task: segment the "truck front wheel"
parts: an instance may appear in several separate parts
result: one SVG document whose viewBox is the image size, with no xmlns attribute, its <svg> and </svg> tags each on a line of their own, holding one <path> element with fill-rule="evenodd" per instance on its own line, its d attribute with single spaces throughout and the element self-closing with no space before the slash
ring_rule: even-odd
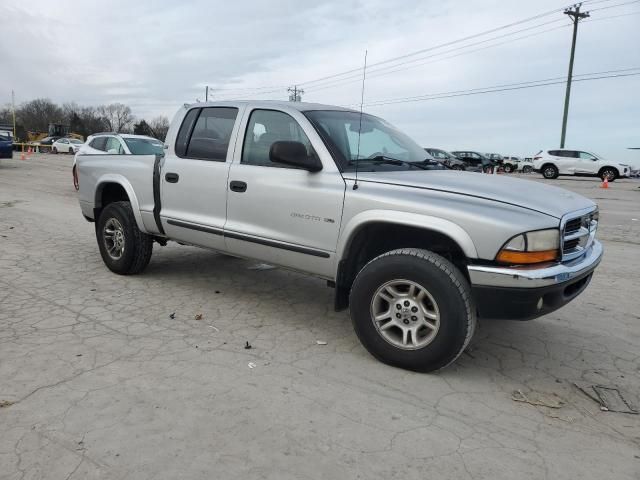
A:
<svg viewBox="0 0 640 480">
<path fill-rule="evenodd" d="M 476 323 L 476 316 L 468 282 L 459 270 L 448 260 L 427 250 L 415 249 L 401 249 L 386 253 L 370 261 L 357 275 L 350 294 L 351 316 L 355 331 L 364 347 L 375 357 L 386 364 L 415 371 L 428 372 L 443 368 L 455 360 L 464 350 L 472 338 Z"/>
<path fill-rule="evenodd" d="M 103 261 L 108 268 L 115 273 L 125 275 L 139 273 L 144 270 L 150 261 L 153 245 L 153 238 L 138 229 L 130 203 L 125 201 L 109 203 L 102 211 L 96 224 L 96 233 L 97 241 Z"/>
</svg>

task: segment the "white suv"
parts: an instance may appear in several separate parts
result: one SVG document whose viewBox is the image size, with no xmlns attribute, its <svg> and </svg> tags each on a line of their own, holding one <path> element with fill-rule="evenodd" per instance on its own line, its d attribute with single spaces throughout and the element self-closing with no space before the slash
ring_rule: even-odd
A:
<svg viewBox="0 0 640 480">
<path fill-rule="evenodd" d="M 84 144 L 77 150 L 72 167 L 72 172 L 75 190 L 79 189 L 78 179 L 76 167 L 77 160 L 79 156 L 88 155 L 148 155 L 153 154 L 160 155 L 164 155 L 164 144 L 159 140 L 152 137 L 142 135 L 124 134 L 107 132 L 94 134 L 89 136 Z"/>
<path fill-rule="evenodd" d="M 594 153 L 583 151 L 564 149 L 553 149 L 551 150 L 542 150 L 535 155 L 533 159 L 533 167 L 535 171 L 541 173 L 545 179 L 554 179 L 561 175 L 591 176 L 595 176 L 612 181 L 620 177 L 629 177 L 630 173 L 630 166 L 616 162 L 609 161 Z"/>
<path fill-rule="evenodd" d="M 97 133 L 88 137 L 86 142 L 80 149 L 79 154 L 84 155 L 107 154 L 123 154 L 127 155 L 134 154 L 163 154 L 163 144 L 161 141 L 149 136 L 128 134 L 110 133 Z"/>
</svg>

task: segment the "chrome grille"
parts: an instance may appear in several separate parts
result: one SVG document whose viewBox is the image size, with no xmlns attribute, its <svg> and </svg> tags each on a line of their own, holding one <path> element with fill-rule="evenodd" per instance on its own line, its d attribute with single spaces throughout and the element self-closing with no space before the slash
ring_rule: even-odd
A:
<svg viewBox="0 0 640 480">
<path fill-rule="evenodd" d="M 565 226 L 565 235 L 577 232 L 580 228 L 582 224 L 582 219 L 583 218 L 579 217 L 567 221 L 566 225 Z"/>
<path fill-rule="evenodd" d="M 596 233 L 598 222 L 598 213 L 597 209 L 587 209 L 565 215 L 562 219 L 561 224 L 561 230 L 562 234 L 561 238 L 562 260 L 565 261 L 574 259 L 582 255 L 592 244 Z"/>
</svg>

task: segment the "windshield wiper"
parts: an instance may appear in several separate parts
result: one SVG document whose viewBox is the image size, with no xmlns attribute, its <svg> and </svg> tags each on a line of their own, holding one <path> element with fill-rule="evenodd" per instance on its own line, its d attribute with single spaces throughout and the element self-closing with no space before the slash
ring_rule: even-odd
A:
<svg viewBox="0 0 640 480">
<path fill-rule="evenodd" d="M 349 164 L 354 164 L 357 162 L 373 162 L 400 166 L 404 165 L 408 165 L 410 167 L 415 167 L 424 170 L 428 169 L 422 164 L 417 162 L 411 162 L 390 157 L 382 155 L 378 155 L 378 156 L 350 161 Z"/>
</svg>

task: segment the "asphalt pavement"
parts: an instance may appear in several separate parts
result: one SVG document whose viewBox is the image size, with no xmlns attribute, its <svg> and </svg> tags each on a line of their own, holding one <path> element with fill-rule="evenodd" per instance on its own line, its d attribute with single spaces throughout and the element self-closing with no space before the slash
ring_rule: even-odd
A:
<svg viewBox="0 0 640 480">
<path fill-rule="evenodd" d="M 531 322 L 483 321 L 468 351 L 452 367 L 435 374 L 418 374 L 385 366 L 371 357 L 358 342 L 346 312 L 333 312 L 333 291 L 321 280 L 196 248 L 176 245 L 156 246 L 149 268 L 139 276 L 124 277 L 111 274 L 101 262 L 92 225 L 82 218 L 72 184 L 71 156 L 34 154 L 27 160 L 0 160 L 0 479 L 352 479 L 635 479 L 640 478 L 640 415 L 603 411 L 599 403 L 575 387 L 605 386 L 638 409 L 640 374 L 640 181 L 620 180 L 601 190 L 597 179 L 562 179 L 550 182 L 595 199 L 601 207 L 600 237 L 607 251 L 588 290 L 565 308 Z"/>
</svg>

